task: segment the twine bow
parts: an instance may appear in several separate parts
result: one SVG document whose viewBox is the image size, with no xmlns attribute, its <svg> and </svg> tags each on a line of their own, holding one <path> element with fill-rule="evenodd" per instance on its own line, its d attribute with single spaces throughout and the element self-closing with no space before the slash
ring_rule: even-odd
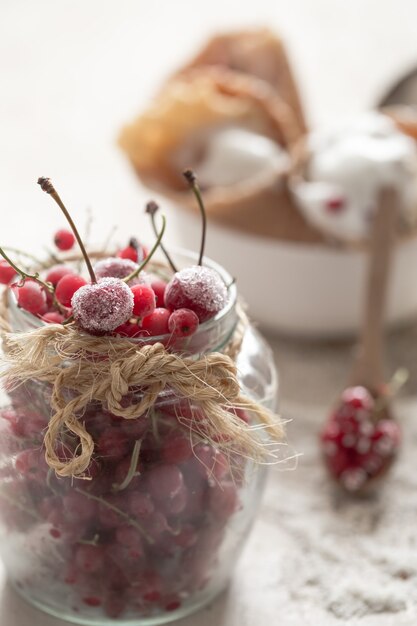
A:
<svg viewBox="0 0 417 626">
<path fill-rule="evenodd" d="M 258 426 L 250 426 L 238 417 L 233 409 L 243 408 L 255 414 L 259 425 L 267 429 L 268 437 L 280 441 L 283 435 L 283 429 L 278 419 L 271 412 L 241 393 L 236 366 L 230 355 L 215 352 L 196 359 L 169 353 L 161 343 L 149 345 L 137 344 L 128 339 L 84 335 L 71 326 L 49 325 L 26 333 L 3 333 L 6 368 L 2 375 L 7 377 L 8 384 L 15 387 L 30 380 L 48 383 L 52 386 L 51 405 L 53 412 L 44 438 L 46 463 L 60 476 L 82 476 L 90 464 L 94 449 L 94 443 L 81 418 L 88 404 L 96 400 L 113 414 L 128 419 L 144 419 L 163 391 L 167 390 L 199 407 L 204 417 L 204 425 L 197 420 L 179 418 L 197 433 L 204 427 L 204 436 L 226 451 L 241 454 L 259 461 L 272 453 Z M 65 429 L 79 438 L 80 445 L 72 458 L 63 460 L 56 454 L 57 444 Z M 134 399 L 128 406 L 123 400 L 130 394 Z"/>
</svg>

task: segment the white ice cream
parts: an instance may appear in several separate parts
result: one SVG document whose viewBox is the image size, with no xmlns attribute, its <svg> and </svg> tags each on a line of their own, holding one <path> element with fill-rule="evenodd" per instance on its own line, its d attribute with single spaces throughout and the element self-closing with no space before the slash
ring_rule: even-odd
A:
<svg viewBox="0 0 417 626">
<path fill-rule="evenodd" d="M 240 128 L 223 128 L 208 135 L 203 158 L 196 169 L 200 183 L 207 187 L 230 186 L 260 175 L 264 175 L 276 173 L 287 167 L 289 162 L 288 153 L 276 143 L 268 138 L 253 132 Z"/>
<path fill-rule="evenodd" d="M 373 216 L 376 210 L 378 193 L 384 186 L 392 186 L 398 191 L 402 221 L 410 226 L 417 221 L 417 146 L 415 141 L 401 132 L 390 118 L 377 112 L 369 112 L 338 126 L 311 134 L 307 146 L 310 156 L 305 179 L 294 184 L 293 190 L 298 206 L 308 221 L 327 234 L 345 240 L 365 239 L 368 235 Z"/>
</svg>

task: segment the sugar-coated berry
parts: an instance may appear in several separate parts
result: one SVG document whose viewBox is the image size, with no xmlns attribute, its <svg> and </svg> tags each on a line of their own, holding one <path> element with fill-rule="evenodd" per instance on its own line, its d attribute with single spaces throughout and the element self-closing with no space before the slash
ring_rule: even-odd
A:
<svg viewBox="0 0 417 626">
<path fill-rule="evenodd" d="M 110 258 L 103 259 L 97 262 L 94 266 L 94 271 L 97 279 L 111 277 L 123 279 L 135 271 L 138 267 L 137 263 L 125 258 L 108 257 Z"/>
<path fill-rule="evenodd" d="M 48 272 L 45 277 L 45 281 L 51 283 L 55 287 L 60 280 L 62 278 L 67 275 L 71 274 L 75 274 L 74 269 L 67 265 L 60 264 L 54 266 L 48 270 Z"/>
<path fill-rule="evenodd" d="M 104 333 L 113 331 L 119 326 L 127 322 L 132 315 L 133 309 L 133 294 L 130 288 L 121 279 L 115 278 L 104 278 L 95 284 L 89 284 L 82 287 L 73 295 L 71 302 L 75 321 L 84 329 L 93 333 Z"/>
<path fill-rule="evenodd" d="M 117 254 L 118 257 L 122 259 L 127 259 L 137 263 L 138 260 L 138 250 L 136 249 L 132 246 L 127 246 L 119 251 Z"/>
<path fill-rule="evenodd" d="M 143 261 L 146 255 L 145 248 L 140 244 L 136 238 L 131 238 L 128 245 L 117 253 L 117 257 L 124 259 L 129 259 L 137 263 Z"/>
<path fill-rule="evenodd" d="M 4 260 L 0 260 L 0 284 L 8 284 L 13 280 L 16 275 L 16 271 L 14 269 L 7 261 L 3 259 Z"/>
<path fill-rule="evenodd" d="M 173 310 L 185 308 L 190 309 L 196 313 L 201 323 L 213 317 L 224 308 L 227 302 L 227 290 L 225 285 L 219 274 L 213 269 L 203 266 L 192 266 L 181 270 L 174 275 L 166 287 L 165 296 L 165 303 L 166 307 Z"/>
<path fill-rule="evenodd" d="M 56 246 L 59 250 L 64 251 L 70 250 L 73 246 L 75 242 L 75 238 L 74 234 L 70 231 L 65 229 L 62 229 L 57 231 L 54 237 L 54 242 Z"/>
<path fill-rule="evenodd" d="M 135 285 L 131 287 L 133 295 L 134 302 L 133 307 L 133 314 L 139 318 L 143 318 L 150 315 L 155 309 L 156 305 L 156 301 L 155 294 L 151 286 L 145 284 L 143 285 Z"/>
<path fill-rule="evenodd" d="M 45 322 L 50 323 L 56 323 L 61 324 L 65 319 L 63 315 L 55 311 L 51 311 L 51 312 L 46 313 L 42 316 L 42 320 Z"/>
<path fill-rule="evenodd" d="M 164 307 L 165 305 L 165 292 L 167 284 L 167 283 L 161 280 L 156 280 L 151 282 L 151 286 L 155 294 L 156 302 L 156 306 L 159 307 Z"/>
<path fill-rule="evenodd" d="M 67 274 L 62 277 L 58 282 L 56 286 L 55 295 L 59 303 L 66 307 L 70 307 L 72 298 L 75 293 L 83 286 L 87 285 L 87 281 L 83 277 L 76 274 Z"/>
<path fill-rule="evenodd" d="M 168 327 L 171 334 L 177 337 L 186 337 L 195 333 L 199 325 L 199 319 L 196 313 L 189 309 L 184 308 L 182 309 L 178 309 L 172 312 L 168 321 Z"/>
<path fill-rule="evenodd" d="M 14 285 L 13 290 L 17 299 L 18 305 L 25 310 L 35 315 L 41 315 L 45 313 L 47 308 L 47 300 L 45 292 L 41 285 L 34 281 L 30 280 L 26 280 L 23 285 Z"/>
<path fill-rule="evenodd" d="M 168 322 L 170 315 L 170 311 L 164 308 L 156 308 L 150 315 L 143 318 L 141 325 L 142 330 L 147 331 L 145 332 L 151 336 L 157 336 L 167 334 L 169 331 L 168 326 Z"/>
</svg>

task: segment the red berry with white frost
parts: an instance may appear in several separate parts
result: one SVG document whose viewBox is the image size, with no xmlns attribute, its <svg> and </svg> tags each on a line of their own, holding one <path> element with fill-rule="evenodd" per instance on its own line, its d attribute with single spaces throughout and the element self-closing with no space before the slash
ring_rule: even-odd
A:
<svg viewBox="0 0 417 626">
<path fill-rule="evenodd" d="M 133 310 L 133 294 L 131 290 L 121 279 L 115 278 L 103 278 L 97 283 L 85 285 L 75 292 L 71 301 L 74 319 L 80 327 L 89 332 L 95 334 L 99 334 L 113 331 L 119 326 L 127 321 L 132 316 Z"/>
<path fill-rule="evenodd" d="M 190 336 L 195 333 L 199 325 L 199 319 L 196 313 L 192 310 L 183 308 L 175 310 L 170 316 L 168 323 L 169 330 L 172 335 L 178 337 L 185 337 Z"/>
<path fill-rule="evenodd" d="M 156 308 L 151 314 L 143 318 L 141 325 L 141 329 L 147 333 L 151 336 L 157 336 L 166 334 L 169 332 L 168 323 L 171 312 L 164 308 Z"/>
<path fill-rule="evenodd" d="M 4 284 L 6 285 L 10 283 L 14 278 L 16 276 L 16 272 L 14 268 L 5 260 L 0 260 L 0 284 Z"/>
<path fill-rule="evenodd" d="M 140 318 L 143 318 L 152 314 L 155 309 L 156 305 L 156 301 L 155 294 L 151 286 L 138 284 L 131 287 L 134 299 L 133 312 L 134 315 Z"/>
<path fill-rule="evenodd" d="M 42 286 L 36 282 L 31 280 L 27 280 L 21 285 L 12 286 L 19 306 L 25 310 L 35 315 L 41 315 L 47 312 L 47 301 L 46 294 Z"/>
<path fill-rule="evenodd" d="M 67 274 L 62 277 L 58 282 L 56 286 L 55 295 L 56 298 L 60 304 L 68 308 L 71 306 L 71 301 L 73 296 L 79 289 L 85 285 L 87 285 L 87 281 L 83 277 L 76 274 Z"/>
<path fill-rule="evenodd" d="M 62 229 L 57 231 L 54 237 L 54 242 L 57 248 L 62 251 L 66 251 L 70 250 L 73 246 L 75 242 L 75 238 L 74 234 L 70 231 L 65 229 Z"/>
<path fill-rule="evenodd" d="M 395 420 L 386 417 L 384 412 L 379 416 L 375 409 L 375 403 L 371 394 L 363 387 L 357 387 L 347 388 L 342 395 L 340 404 L 332 414 L 323 428 L 320 435 L 321 448 L 326 467 L 333 478 L 346 490 L 352 492 L 358 492 L 368 487 L 372 480 L 382 476 L 390 467 L 398 453 L 401 441 L 401 433 L 399 425 Z"/>
<path fill-rule="evenodd" d="M 103 259 L 97 262 L 94 266 L 94 271 L 97 279 L 111 277 L 123 279 L 135 271 L 138 267 L 137 263 L 133 262 L 132 260 L 113 257 L 108 257 L 110 258 Z"/>
<path fill-rule="evenodd" d="M 173 310 L 187 308 L 195 312 L 200 322 L 203 322 L 213 317 L 225 307 L 228 298 L 227 289 L 221 277 L 214 269 L 203 266 L 192 266 L 183 269 L 176 273 L 168 284 L 165 291 L 165 303 L 166 307 Z"/>
<path fill-rule="evenodd" d="M 67 275 L 74 275 L 75 271 L 69 266 L 62 264 L 56 265 L 49 269 L 45 277 L 45 281 L 50 283 L 55 287 L 60 280 L 60 279 Z"/>
</svg>

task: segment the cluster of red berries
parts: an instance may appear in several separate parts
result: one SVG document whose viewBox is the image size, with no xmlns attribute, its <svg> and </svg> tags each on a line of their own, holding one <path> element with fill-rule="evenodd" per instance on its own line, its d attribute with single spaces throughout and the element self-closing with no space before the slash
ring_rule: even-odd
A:
<svg viewBox="0 0 417 626">
<path fill-rule="evenodd" d="M 178 421 L 204 419 L 198 409 L 182 402 L 180 412 L 174 404 L 157 407 L 155 411 L 136 420 L 124 420 L 92 404 L 82 416 L 95 444 L 96 455 L 88 471 L 91 479 L 74 484 L 71 479 L 56 478 L 45 462 L 42 447 L 42 431 L 47 425 L 47 408 L 38 412 L 43 400 L 34 386 L 11 393 L 13 407 L 0 413 L 1 451 L 15 461 L 2 468 L 2 478 L 7 478 L 0 493 L 2 515 L 13 532 L 32 532 L 43 537 L 44 548 L 30 556 L 48 576 L 48 585 L 60 595 L 71 598 L 73 610 L 81 615 L 95 607 L 113 619 L 123 614 L 129 617 L 154 615 L 158 611 L 173 611 L 194 594 L 210 587 L 212 571 L 230 519 L 240 507 L 240 489 L 244 479 L 244 464 L 237 458 L 227 457 L 199 436 L 190 435 Z M 31 594 L 39 583 L 45 586 L 45 580 L 37 575 L 35 566 L 33 577 L 15 580 Z M 63 460 L 74 453 L 77 442 L 68 435 L 59 446 Z M 32 409 L 28 409 L 29 395 Z"/>
<path fill-rule="evenodd" d="M 28 273 L 18 268 L 1 248 L 0 252 L 4 258 L 0 263 L 0 282 L 9 285 L 16 297 L 18 306 L 48 323 L 67 323 L 74 321 L 80 329 L 96 335 L 111 334 L 136 338 L 169 334 L 173 337 L 187 337 L 195 333 L 200 323 L 214 317 L 227 304 L 227 289 L 217 271 L 202 265 L 202 252 L 199 264 L 177 271 L 161 242 L 165 226 L 165 222 L 150 253 L 134 238 L 130 239 L 128 246 L 118 251 L 114 257 L 100 260 L 93 267 L 74 224 L 56 191 L 48 179 L 39 179 L 42 188 L 54 198 L 69 221 L 73 231 L 59 230 L 53 240 L 60 251 L 70 250 L 77 239 L 84 256 L 89 274 L 89 281 L 67 263 L 56 264 L 42 275 Z M 160 245 L 175 272 L 168 283 L 146 274 L 143 270 Z M 158 206 L 154 203 L 149 203 L 151 215 L 153 220 Z"/>
<path fill-rule="evenodd" d="M 371 485 L 387 471 L 396 457 L 401 443 L 401 433 L 399 425 L 396 421 L 387 415 L 384 409 L 379 410 L 372 395 L 362 386 L 347 388 L 342 395 L 341 400 L 335 411 L 331 414 L 320 435 L 321 446 L 325 463 L 330 475 L 345 489 L 350 492 L 360 492 L 367 489 Z"/>
</svg>

